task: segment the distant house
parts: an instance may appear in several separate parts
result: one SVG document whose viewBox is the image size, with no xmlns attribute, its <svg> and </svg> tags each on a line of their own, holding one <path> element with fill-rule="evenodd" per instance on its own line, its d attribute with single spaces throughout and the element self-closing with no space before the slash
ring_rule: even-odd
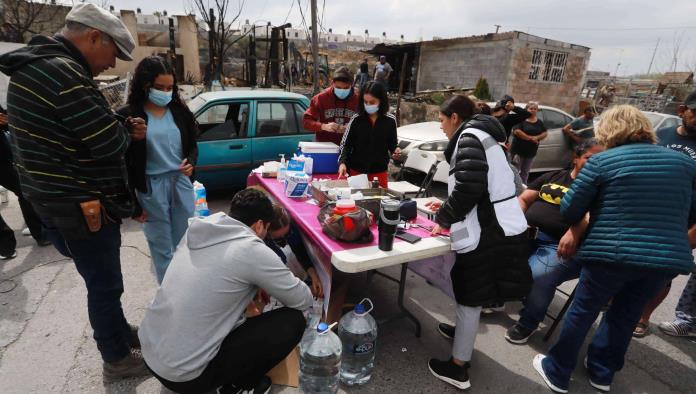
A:
<svg viewBox="0 0 696 394">
<path fill-rule="evenodd" d="M 571 112 L 576 107 L 590 56 L 590 48 L 536 36 L 516 31 L 502 33 L 392 45 L 379 44 L 368 52 L 377 55 L 384 55 L 395 70 L 390 86 L 397 87 L 404 54 L 408 54 L 405 83 L 408 91 L 438 90 L 446 87 L 473 88 L 480 77 L 486 78 L 493 98 L 497 100 L 506 94 L 511 94 L 519 103 L 533 100 Z"/>
</svg>

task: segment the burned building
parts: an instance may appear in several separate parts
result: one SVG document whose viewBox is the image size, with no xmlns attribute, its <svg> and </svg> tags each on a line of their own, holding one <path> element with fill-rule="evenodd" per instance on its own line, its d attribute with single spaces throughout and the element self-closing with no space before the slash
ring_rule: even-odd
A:
<svg viewBox="0 0 696 394">
<path fill-rule="evenodd" d="M 493 99 L 498 99 L 505 94 L 510 94 L 519 102 L 535 100 L 543 104 L 557 107 L 570 112 L 574 112 L 583 84 L 583 78 L 590 59 L 590 48 L 514 31 L 495 34 L 448 39 L 442 39 L 397 45 L 378 45 L 369 52 L 375 55 L 385 55 L 395 71 L 390 82 L 392 88 L 399 86 L 401 69 L 405 66 L 403 60 L 406 56 L 404 91 L 413 93 L 426 90 L 438 90 L 448 88 L 474 88 L 479 78 L 483 77 L 487 80 Z"/>
</svg>

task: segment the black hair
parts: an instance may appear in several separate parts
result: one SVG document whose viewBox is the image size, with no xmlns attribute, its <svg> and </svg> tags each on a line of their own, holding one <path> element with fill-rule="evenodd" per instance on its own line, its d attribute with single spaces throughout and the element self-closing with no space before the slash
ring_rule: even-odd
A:
<svg viewBox="0 0 696 394">
<path fill-rule="evenodd" d="M 130 106 L 142 108 L 148 99 L 149 89 L 153 86 L 154 82 L 159 75 L 172 75 L 174 80 L 172 99 L 169 105 L 174 105 L 183 108 L 188 109 L 180 97 L 175 73 L 171 65 L 162 57 L 153 55 L 145 58 L 139 63 L 135 69 L 127 102 Z"/>
<path fill-rule="evenodd" d="M 582 156 L 588 151 L 594 147 L 596 146 L 600 146 L 601 145 L 598 140 L 594 138 L 590 138 L 590 139 L 584 141 L 576 146 L 574 150 L 575 157 L 578 158 Z"/>
<path fill-rule="evenodd" d="M 367 115 L 364 106 L 364 95 L 369 94 L 378 99 L 380 103 L 379 104 L 378 114 L 382 115 L 386 115 L 389 110 L 389 101 L 386 88 L 385 89 L 384 85 L 375 81 L 371 81 L 366 84 L 362 86 L 359 97 L 358 112 L 361 115 Z"/>
<path fill-rule="evenodd" d="M 455 112 L 461 120 L 465 120 L 480 112 L 480 110 L 472 100 L 466 96 L 462 95 L 454 95 L 440 105 L 440 112 L 450 118 Z"/>
<path fill-rule="evenodd" d="M 270 223 L 269 231 L 276 231 L 281 229 L 289 225 L 291 220 L 289 215 L 286 209 L 281 205 L 277 203 L 274 203 L 273 206 L 274 215 L 273 219 Z"/>
<path fill-rule="evenodd" d="M 274 218 L 274 211 L 272 203 L 265 193 L 259 190 L 250 188 L 242 190 L 235 194 L 230 204 L 229 216 L 249 226 L 260 220 L 266 223 L 271 223 Z"/>
</svg>

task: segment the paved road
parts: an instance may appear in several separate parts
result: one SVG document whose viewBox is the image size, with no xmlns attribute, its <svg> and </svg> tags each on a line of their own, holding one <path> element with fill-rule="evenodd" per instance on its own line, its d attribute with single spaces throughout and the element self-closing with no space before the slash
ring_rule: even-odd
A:
<svg viewBox="0 0 696 394">
<path fill-rule="evenodd" d="M 105 386 L 101 380 L 101 362 L 93 340 L 86 312 L 85 289 L 73 265 L 64 259 L 51 247 L 39 248 L 30 237 L 21 237 L 22 220 L 15 198 L 0 207 L 4 219 L 18 232 L 18 258 L 0 263 L 0 392 L 4 394 L 47 393 L 166 393 L 155 379 L 138 379 Z M 409 273 L 406 303 L 423 324 L 423 336 L 415 339 L 411 322 L 399 321 L 381 326 L 375 372 L 372 381 L 363 387 L 340 390 L 359 393 L 455 393 L 455 389 L 433 378 L 425 365 L 430 357 L 448 357 L 451 344 L 435 332 L 436 322 L 454 319 L 454 302 L 415 275 Z M 548 350 L 548 344 L 542 342 L 541 335 L 535 335 L 528 346 L 512 346 L 503 339 L 504 331 L 516 318 L 519 304 L 509 304 L 504 312 L 482 319 L 471 369 L 472 393 L 542 393 L 548 391 L 530 365 L 533 355 Z M 624 369 L 617 377 L 612 387 L 618 393 L 647 393 L 696 392 L 696 343 L 654 334 L 631 344 Z M 123 227 L 122 260 L 126 291 L 123 299 L 125 312 L 131 322 L 139 322 L 156 289 L 144 237 L 137 224 L 129 221 Z M 352 285 L 354 299 L 367 294 L 376 303 L 375 314 L 378 318 L 396 310 L 396 284 L 377 276 L 368 286 L 359 275 Z M 653 322 L 670 319 L 686 277 L 678 277 L 669 298 L 655 313 Z M 572 392 L 592 392 L 583 369 L 578 367 L 574 375 Z M 225 210 L 229 196 L 220 196 L 210 204 L 214 210 Z M 297 389 L 274 387 L 274 393 L 296 393 Z M 551 310 L 558 311 L 564 300 L 558 296 Z M 385 270 L 395 276 L 397 270 Z"/>
</svg>

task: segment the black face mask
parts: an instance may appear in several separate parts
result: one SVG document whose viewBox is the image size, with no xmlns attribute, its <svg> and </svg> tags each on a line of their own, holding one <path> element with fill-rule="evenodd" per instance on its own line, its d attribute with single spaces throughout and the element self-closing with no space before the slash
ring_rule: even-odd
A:
<svg viewBox="0 0 696 394">
<path fill-rule="evenodd" d="M 468 122 L 470 118 L 466 118 L 462 123 L 449 141 L 447 146 L 444 152 L 445 159 L 449 164 L 452 154 L 453 154 L 460 136 L 463 131 L 464 131 L 466 123 Z"/>
</svg>

